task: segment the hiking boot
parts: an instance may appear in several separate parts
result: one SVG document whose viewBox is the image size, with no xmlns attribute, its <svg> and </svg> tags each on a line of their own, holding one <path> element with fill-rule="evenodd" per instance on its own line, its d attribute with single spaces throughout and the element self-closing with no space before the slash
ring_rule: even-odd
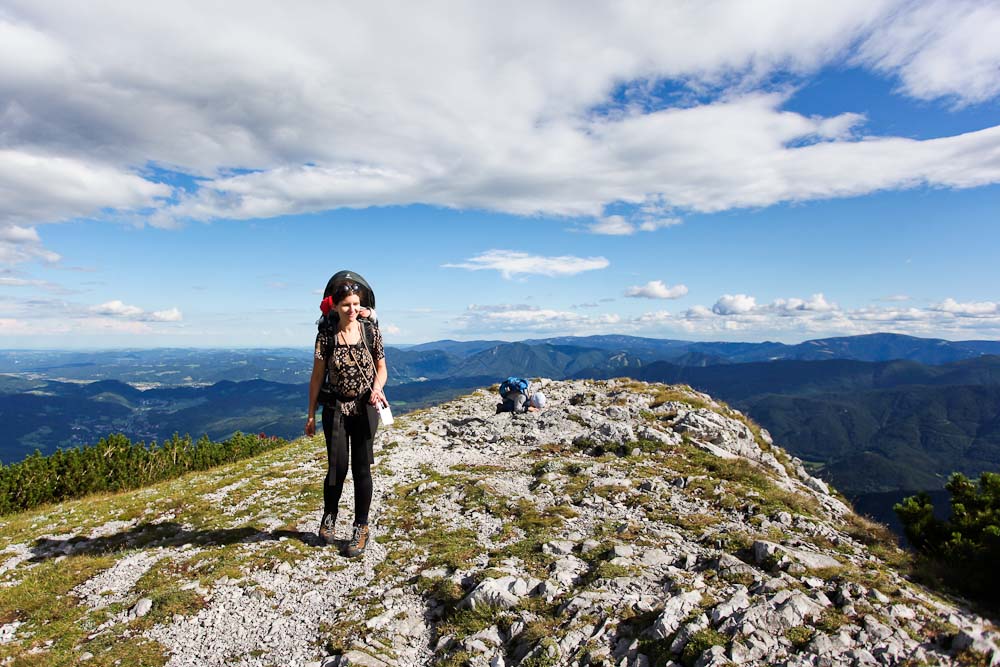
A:
<svg viewBox="0 0 1000 667">
<path fill-rule="evenodd" d="M 325 513 L 321 522 L 318 534 L 320 538 L 328 545 L 332 544 L 335 540 L 336 514 L 329 513 Z"/>
<path fill-rule="evenodd" d="M 346 548 L 345 555 L 350 558 L 358 557 L 364 553 L 370 536 L 368 524 L 364 525 L 355 525 L 353 531 L 352 537 Z"/>
</svg>

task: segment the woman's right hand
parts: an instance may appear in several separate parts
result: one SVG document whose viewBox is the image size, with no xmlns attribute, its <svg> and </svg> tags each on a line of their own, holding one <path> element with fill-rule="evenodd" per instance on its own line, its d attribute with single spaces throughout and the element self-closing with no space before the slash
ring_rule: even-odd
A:
<svg viewBox="0 0 1000 667">
<path fill-rule="evenodd" d="M 305 427 L 305 435 L 311 437 L 315 434 L 316 430 L 315 417 L 308 417 Z"/>
</svg>

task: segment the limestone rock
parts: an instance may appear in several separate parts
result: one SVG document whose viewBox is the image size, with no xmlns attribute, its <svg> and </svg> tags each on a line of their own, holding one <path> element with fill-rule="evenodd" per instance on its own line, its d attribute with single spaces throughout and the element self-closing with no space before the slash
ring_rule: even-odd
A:
<svg viewBox="0 0 1000 667">
<path fill-rule="evenodd" d="M 997 632 L 983 620 L 932 596 L 902 577 L 847 529 L 840 517 L 849 509 L 795 459 L 780 463 L 769 434 L 751 429 L 741 416 L 705 395 L 680 386 L 667 388 L 628 381 L 542 381 L 549 405 L 541 413 L 495 414 L 496 393 L 482 390 L 399 419 L 377 436 L 372 523 L 376 535 L 363 558 L 350 560 L 314 540 L 320 517 L 316 507 L 302 507 L 303 484 L 322 487 L 321 442 L 305 439 L 271 455 L 202 473 L 220 524 L 236 532 L 197 529 L 206 518 L 171 509 L 175 533 L 160 525 L 153 544 L 141 520 L 109 518 L 101 525 L 3 547 L 0 570 L 5 587 L 47 559 L 57 568 L 68 553 L 105 552 L 113 564 L 72 590 L 86 608 L 125 608 L 88 632 L 89 639 L 125 639 L 137 632 L 167 648 L 167 667 L 244 665 L 419 667 L 463 660 L 476 667 L 528 664 L 637 666 L 656 663 L 674 666 L 696 632 L 717 632 L 727 641 L 695 658 L 698 665 L 738 664 L 744 667 L 934 664 L 956 667 L 962 648 L 978 651 L 998 663 Z M 750 485 L 698 466 L 691 444 L 716 458 L 750 464 L 772 484 L 811 501 L 809 516 Z M 166 576 L 183 571 L 175 583 L 198 603 L 154 624 L 143 575 L 158 562 Z M 0 626 L 5 656 L 46 643 L 29 634 L 44 626 L 17 617 Z M 917 639 L 924 627 L 945 622 L 957 628 L 950 647 Z M 352 628 L 354 636 L 342 638 L 344 655 L 325 656 L 326 628 Z M 158 487 L 137 492 L 154 517 L 163 492 Z M 884 590 L 858 583 L 875 568 L 883 572 Z M 99 551 L 107 538 L 124 534 L 122 550 Z M 351 490 L 345 489 L 342 518 L 349 523 Z M 456 611 L 476 620 L 472 626 L 454 622 Z M 233 555 L 234 563 L 215 562 L 219 550 Z M 211 578 L 219 564 L 233 577 Z"/>
</svg>

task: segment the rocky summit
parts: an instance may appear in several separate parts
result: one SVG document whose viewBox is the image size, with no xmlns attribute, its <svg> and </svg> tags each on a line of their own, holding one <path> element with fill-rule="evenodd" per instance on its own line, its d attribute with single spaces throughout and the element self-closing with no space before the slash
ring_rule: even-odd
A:
<svg viewBox="0 0 1000 667">
<path fill-rule="evenodd" d="M 989 622 L 905 579 L 898 568 L 906 559 L 883 528 L 856 516 L 834 490 L 812 476 L 745 416 L 687 387 L 639 383 L 535 380 L 548 398 L 547 410 L 526 414 L 497 413 L 495 387 L 400 418 L 377 436 L 372 542 L 363 557 L 351 561 L 317 539 L 326 458 L 322 438 L 305 438 L 253 459 L 130 493 L 90 498 L 6 518 L 0 524 L 0 665 L 29 665 L 324 666 L 502 665 L 931 665 L 1000 664 L 997 632 Z M 348 538 L 353 504 L 349 479 L 337 533 Z"/>
</svg>

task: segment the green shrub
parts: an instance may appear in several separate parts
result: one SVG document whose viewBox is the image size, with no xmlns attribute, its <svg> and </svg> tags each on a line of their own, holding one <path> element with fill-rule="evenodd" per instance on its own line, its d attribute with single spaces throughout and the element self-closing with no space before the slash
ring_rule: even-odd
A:
<svg viewBox="0 0 1000 667">
<path fill-rule="evenodd" d="M 1000 559 L 1000 473 L 983 472 L 977 483 L 958 473 L 952 475 L 946 487 L 950 494 L 951 515 L 947 520 L 936 519 L 931 501 L 926 492 L 906 499 L 893 507 L 902 522 L 907 539 L 923 561 L 917 571 L 939 576 L 944 584 L 951 586 L 994 609 L 1000 608 L 1000 578 L 995 576 L 995 565 Z"/>
<path fill-rule="evenodd" d="M 176 436 L 158 445 L 132 442 L 124 434 L 111 434 L 94 445 L 57 451 L 47 457 L 37 451 L 20 462 L 7 466 L 0 465 L 0 515 L 23 511 L 48 503 L 55 503 L 95 493 L 123 491 L 174 478 L 191 471 L 202 470 L 250 457 L 286 444 L 283 439 L 237 433 L 225 441 L 213 442 L 205 436 L 194 443 L 190 436 Z"/>
</svg>

